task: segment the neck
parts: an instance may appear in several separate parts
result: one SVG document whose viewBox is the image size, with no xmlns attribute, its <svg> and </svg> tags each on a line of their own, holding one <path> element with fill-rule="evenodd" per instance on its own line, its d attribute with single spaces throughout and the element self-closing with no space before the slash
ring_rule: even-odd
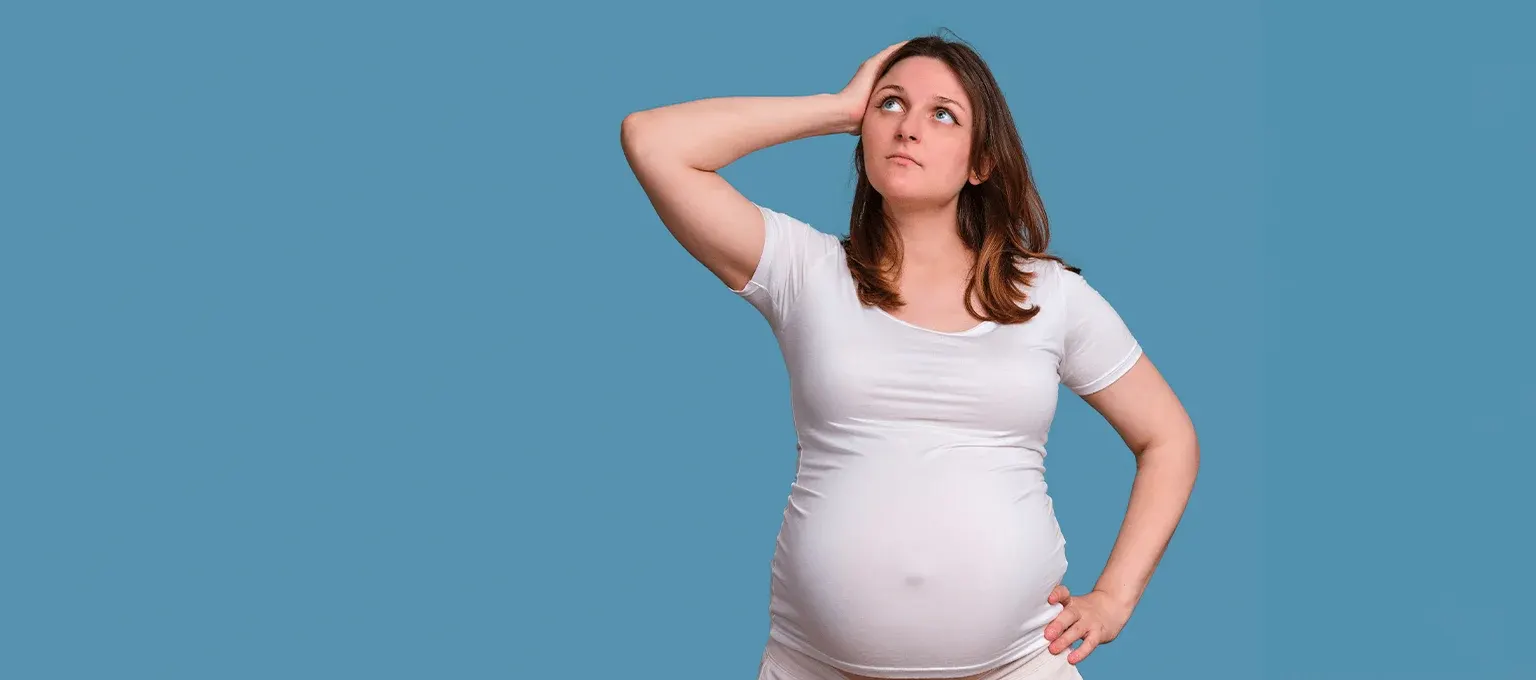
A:
<svg viewBox="0 0 1536 680">
<path fill-rule="evenodd" d="M 958 224 L 957 201 L 952 200 L 942 205 L 910 206 L 886 204 L 885 209 L 902 244 L 903 268 L 930 269 L 936 267 L 951 268 L 957 266 L 969 266 L 974 256 L 959 235 Z"/>
</svg>

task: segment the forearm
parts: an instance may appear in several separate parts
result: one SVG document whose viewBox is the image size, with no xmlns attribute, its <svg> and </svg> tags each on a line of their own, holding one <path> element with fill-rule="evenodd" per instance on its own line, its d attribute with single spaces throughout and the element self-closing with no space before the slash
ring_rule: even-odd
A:
<svg viewBox="0 0 1536 680">
<path fill-rule="evenodd" d="M 1150 446 L 1137 457 L 1138 465 L 1125 518 L 1105 568 L 1093 589 L 1103 592 L 1130 611 L 1139 602 L 1181 519 L 1194 485 L 1199 465 L 1198 445 L 1192 438 L 1187 441 L 1174 441 Z"/>
<path fill-rule="evenodd" d="M 659 157 L 705 171 L 715 171 L 757 150 L 806 137 L 856 131 L 861 109 L 852 108 L 841 98 L 831 93 L 799 96 L 753 96 L 700 99 L 634 113 L 625 119 L 623 128 L 624 144 L 631 154 L 655 160 Z"/>
</svg>

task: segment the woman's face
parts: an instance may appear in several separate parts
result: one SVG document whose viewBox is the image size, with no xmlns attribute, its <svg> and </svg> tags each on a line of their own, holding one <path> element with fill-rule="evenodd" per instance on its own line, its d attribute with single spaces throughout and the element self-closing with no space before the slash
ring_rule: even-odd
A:
<svg viewBox="0 0 1536 680">
<path fill-rule="evenodd" d="M 959 81 L 945 63 L 930 57 L 908 57 L 895 65 L 876 83 L 862 123 L 863 160 L 869 181 L 887 202 L 917 206 L 943 204 L 953 199 L 966 182 L 980 183 L 970 165 L 973 109 Z"/>
</svg>

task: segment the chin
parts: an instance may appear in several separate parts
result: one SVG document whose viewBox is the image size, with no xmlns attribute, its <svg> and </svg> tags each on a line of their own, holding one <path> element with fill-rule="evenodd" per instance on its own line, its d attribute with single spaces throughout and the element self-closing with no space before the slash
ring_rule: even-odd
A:
<svg viewBox="0 0 1536 680">
<path fill-rule="evenodd" d="M 898 174 L 879 172 L 881 173 L 869 173 L 868 178 L 872 187 L 884 197 L 894 199 L 915 199 L 932 191 L 922 182 L 921 178 L 905 172 Z"/>
<path fill-rule="evenodd" d="M 871 185 L 875 190 L 886 202 L 909 204 L 919 204 L 937 202 L 943 202 L 938 198 L 934 187 L 905 180 L 871 176 L 870 181 Z"/>
</svg>

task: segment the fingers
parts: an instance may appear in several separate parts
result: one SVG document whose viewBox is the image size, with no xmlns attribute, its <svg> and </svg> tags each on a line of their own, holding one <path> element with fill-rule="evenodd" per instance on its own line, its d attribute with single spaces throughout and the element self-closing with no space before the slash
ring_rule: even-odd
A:
<svg viewBox="0 0 1536 680">
<path fill-rule="evenodd" d="M 887 46 L 868 58 L 861 64 L 857 70 L 857 74 L 871 73 L 876 69 L 878 69 L 891 54 L 909 41 L 906 40 Z"/>
<path fill-rule="evenodd" d="M 851 110 L 858 111 L 858 120 L 862 120 L 862 113 L 869 104 L 869 99 L 875 83 L 877 73 L 892 54 L 911 40 L 903 40 L 886 47 L 864 61 L 858 68 L 851 79 L 837 95 L 845 100 Z M 849 134 L 856 136 L 861 136 L 861 124 L 855 124 Z"/>
<path fill-rule="evenodd" d="M 1074 609 L 1065 609 L 1045 628 L 1044 635 L 1046 639 L 1054 642 L 1081 619 L 1081 613 Z M 1057 653 L 1054 649 L 1054 644 L 1052 654 Z"/>
<path fill-rule="evenodd" d="M 854 80 L 865 79 L 869 81 L 868 85 L 872 88 L 875 72 L 882 67 L 891 54 L 910 41 L 905 40 L 886 47 L 864 61 L 857 70 Z"/>
<path fill-rule="evenodd" d="M 1083 642 L 1068 656 L 1067 661 L 1073 665 L 1080 662 L 1093 652 L 1100 642 L 1100 637 L 1097 631 L 1089 631 L 1083 638 Z"/>
<path fill-rule="evenodd" d="M 878 64 L 880 62 L 886 57 L 910 41 L 911 40 L 903 40 L 886 47 L 876 54 L 871 60 Z"/>
<path fill-rule="evenodd" d="M 1049 647 L 1050 653 L 1054 655 L 1059 654 L 1066 650 L 1076 641 L 1087 635 L 1091 629 L 1087 622 L 1079 618 L 1061 635 L 1053 640 Z"/>
</svg>

